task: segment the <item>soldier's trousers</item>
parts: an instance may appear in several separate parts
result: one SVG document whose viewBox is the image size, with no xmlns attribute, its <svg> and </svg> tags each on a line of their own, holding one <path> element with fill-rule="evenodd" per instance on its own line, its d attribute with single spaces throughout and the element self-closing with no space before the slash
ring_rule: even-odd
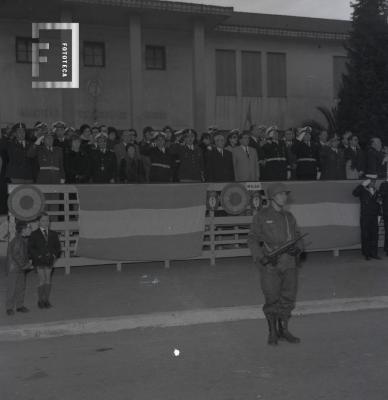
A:
<svg viewBox="0 0 388 400">
<path fill-rule="evenodd" d="M 377 256 L 378 250 L 378 215 L 374 216 L 361 216 L 360 222 L 361 232 L 361 240 L 362 254 L 365 256 Z"/>
<path fill-rule="evenodd" d="M 6 309 L 13 309 L 14 307 L 18 308 L 24 306 L 24 300 L 26 284 L 26 274 L 23 272 L 15 272 L 11 273 L 8 273 L 6 280 Z"/>
<path fill-rule="evenodd" d="M 278 318 L 287 319 L 291 317 L 291 312 L 295 307 L 298 283 L 298 269 L 295 267 L 290 267 L 282 268 L 282 266 L 275 266 L 270 265 L 264 266 L 260 265 L 260 276 L 261 288 L 265 298 L 265 303 L 263 307 L 263 311 L 266 317 L 273 316 Z"/>
</svg>

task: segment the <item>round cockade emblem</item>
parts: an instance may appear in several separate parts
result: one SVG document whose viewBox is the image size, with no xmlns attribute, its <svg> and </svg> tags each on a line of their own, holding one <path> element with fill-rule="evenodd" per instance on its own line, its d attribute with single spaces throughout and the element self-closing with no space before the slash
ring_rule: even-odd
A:
<svg viewBox="0 0 388 400">
<path fill-rule="evenodd" d="M 237 183 L 233 183 L 224 187 L 221 193 L 221 204 L 224 210 L 229 214 L 234 215 L 238 215 L 244 212 L 249 204 L 250 196 L 247 190 L 243 185 Z"/>
<path fill-rule="evenodd" d="M 8 198 L 8 208 L 12 215 L 19 220 L 24 221 L 31 221 L 37 218 L 41 214 L 44 209 L 45 205 L 45 199 L 43 193 L 39 189 L 34 186 L 28 185 L 19 186 L 11 192 Z"/>
</svg>

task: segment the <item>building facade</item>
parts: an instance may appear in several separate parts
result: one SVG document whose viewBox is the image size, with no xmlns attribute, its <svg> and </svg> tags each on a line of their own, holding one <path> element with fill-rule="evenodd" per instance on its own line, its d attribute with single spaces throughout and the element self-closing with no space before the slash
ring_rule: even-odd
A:
<svg viewBox="0 0 388 400">
<path fill-rule="evenodd" d="M 88 0 L 12 1 L 2 0 L 0 6 L 0 120 L 2 125 L 16 121 L 23 121 L 30 125 L 39 120 L 50 122 L 60 119 L 76 127 L 83 123 L 100 122 L 120 128 L 133 127 L 139 131 L 147 125 L 159 128 L 167 124 L 177 129 L 191 126 L 202 132 L 210 125 L 215 125 L 221 129 L 246 128 L 250 123 L 276 124 L 282 129 L 299 125 L 306 119 L 321 119 L 316 106 L 332 106 L 335 101 L 346 59 L 344 44 L 351 26 L 350 22 L 345 21 L 234 12 L 234 8 L 151 0 Z M 31 89 L 31 22 L 79 22 L 80 36 L 79 89 Z"/>
</svg>

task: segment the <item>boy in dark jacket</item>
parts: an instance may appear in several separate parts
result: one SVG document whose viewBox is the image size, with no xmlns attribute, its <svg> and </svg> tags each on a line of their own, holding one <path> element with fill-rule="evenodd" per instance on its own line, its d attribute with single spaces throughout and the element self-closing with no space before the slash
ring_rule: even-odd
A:
<svg viewBox="0 0 388 400">
<path fill-rule="evenodd" d="M 39 226 L 37 230 L 33 231 L 29 239 L 28 248 L 29 253 L 33 266 L 37 268 L 39 281 L 38 292 L 38 308 L 51 308 L 52 306 L 49 301 L 49 299 L 51 288 L 51 277 L 54 264 L 61 252 L 61 248 L 58 236 L 56 232 L 49 229 L 50 222 L 49 217 L 46 213 L 42 213 L 39 219 Z"/>
<path fill-rule="evenodd" d="M 18 221 L 16 224 L 16 236 L 11 241 L 8 246 L 6 265 L 6 312 L 9 316 L 14 314 L 14 309 L 16 306 L 16 311 L 19 312 L 25 313 L 29 311 L 24 305 L 24 299 L 26 283 L 26 272 L 33 268 L 29 261 L 27 239 L 30 233 L 30 227 L 26 222 Z"/>
</svg>

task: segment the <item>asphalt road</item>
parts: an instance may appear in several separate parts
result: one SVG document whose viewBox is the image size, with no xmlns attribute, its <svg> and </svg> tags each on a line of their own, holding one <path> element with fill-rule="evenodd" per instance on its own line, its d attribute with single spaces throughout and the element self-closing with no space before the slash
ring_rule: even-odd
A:
<svg viewBox="0 0 388 400">
<path fill-rule="evenodd" d="M 242 321 L 229 323 L 200 325 L 185 327 L 123 331 L 111 334 L 84 335 L 31 341 L 0 343 L 0 400 L 193 400 L 360 400 L 388 400 L 388 348 L 387 344 L 388 320 L 388 310 L 378 310 L 316 315 L 294 318 L 291 322 L 292 331 L 302 337 L 302 343 L 298 345 L 282 343 L 276 348 L 266 345 L 266 325 L 264 320 Z M 180 349 L 180 356 L 174 356 L 174 349 Z"/>
</svg>

